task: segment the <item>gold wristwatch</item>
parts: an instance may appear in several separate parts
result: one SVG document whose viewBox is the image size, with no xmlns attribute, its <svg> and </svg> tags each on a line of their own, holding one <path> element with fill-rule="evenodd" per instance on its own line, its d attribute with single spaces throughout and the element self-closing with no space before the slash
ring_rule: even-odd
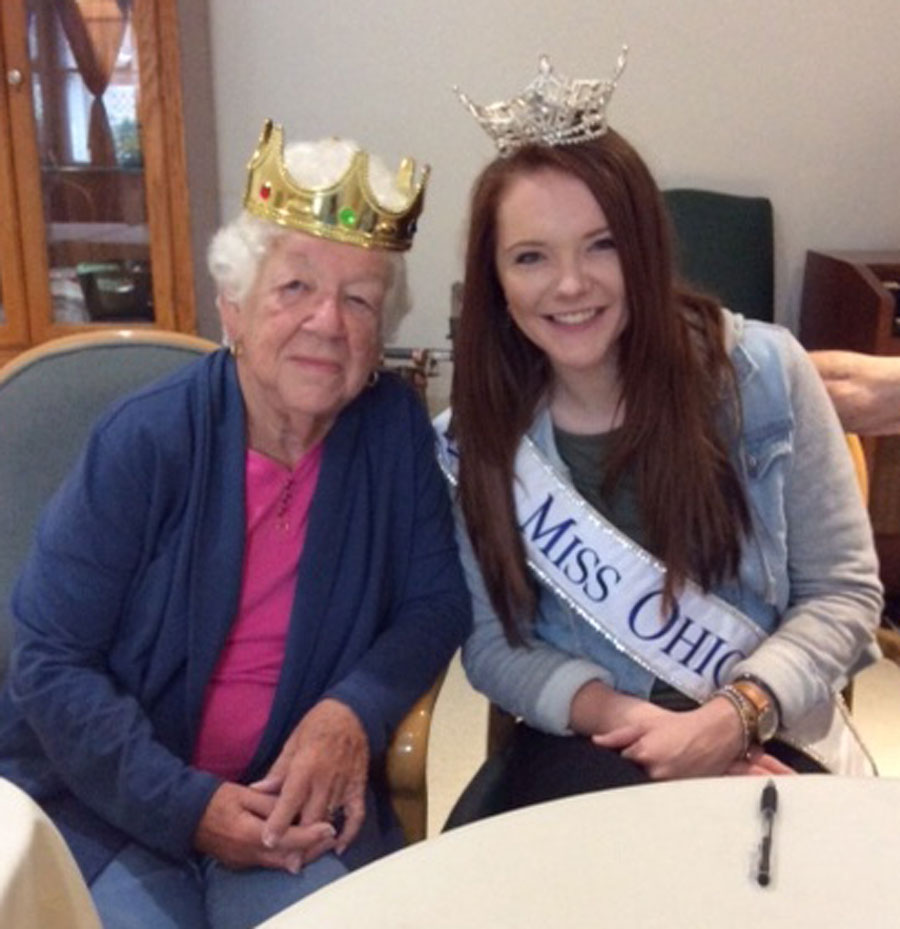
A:
<svg viewBox="0 0 900 929">
<path fill-rule="evenodd" d="M 755 722 L 753 736 L 754 741 L 761 744 L 774 737 L 779 727 L 780 715 L 776 699 L 770 690 L 760 682 L 753 678 L 746 676 L 742 676 L 733 681 L 732 685 L 749 703 L 755 711 Z"/>
</svg>

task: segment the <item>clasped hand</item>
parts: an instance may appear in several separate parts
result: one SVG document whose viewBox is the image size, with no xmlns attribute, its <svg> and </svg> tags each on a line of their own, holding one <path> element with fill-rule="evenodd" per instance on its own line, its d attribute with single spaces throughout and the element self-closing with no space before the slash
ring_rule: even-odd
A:
<svg viewBox="0 0 900 929">
<path fill-rule="evenodd" d="M 345 704 L 327 698 L 314 706 L 299 722 L 264 778 L 249 786 L 225 782 L 213 795 L 195 834 L 195 847 L 233 868 L 259 867 L 282 868 L 295 872 L 327 851 L 343 852 L 358 834 L 365 817 L 365 791 L 369 760 L 368 739 L 358 718 Z M 344 813 L 339 834 L 331 821 L 339 808 Z"/>
<path fill-rule="evenodd" d="M 629 723 L 592 737 L 594 745 L 619 751 L 622 756 L 642 766 L 654 780 L 729 774 L 789 774 L 794 771 L 757 747 L 752 748 L 747 758 L 742 756 L 743 737 L 740 721 L 728 701 L 717 697 L 697 709 L 681 712 L 670 711 L 646 703 L 644 712 L 633 714 Z"/>
</svg>

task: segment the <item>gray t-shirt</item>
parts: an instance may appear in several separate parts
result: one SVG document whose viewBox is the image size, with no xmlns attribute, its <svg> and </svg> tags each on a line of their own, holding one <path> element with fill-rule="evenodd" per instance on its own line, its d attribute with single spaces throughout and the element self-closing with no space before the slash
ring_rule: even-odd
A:
<svg viewBox="0 0 900 929">
<path fill-rule="evenodd" d="M 621 532 L 642 547 L 647 548 L 644 528 L 638 501 L 636 476 L 633 470 L 626 469 L 607 495 L 602 488 L 608 463 L 617 435 L 616 430 L 600 434 L 578 434 L 567 432 L 554 425 L 554 440 L 560 456 L 570 471 L 573 485 L 580 495 L 599 513 Z M 662 680 L 655 679 L 650 695 L 650 701 L 667 709 L 680 710 L 695 708 L 698 704 Z"/>
</svg>

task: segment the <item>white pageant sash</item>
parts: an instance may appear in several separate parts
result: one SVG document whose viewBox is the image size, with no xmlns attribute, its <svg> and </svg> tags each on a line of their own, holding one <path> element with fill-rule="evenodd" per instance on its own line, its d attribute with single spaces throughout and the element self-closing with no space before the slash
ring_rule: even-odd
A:
<svg viewBox="0 0 900 929">
<path fill-rule="evenodd" d="M 765 631 L 720 598 L 705 593 L 694 583 L 688 582 L 666 617 L 661 614 L 664 566 L 600 516 L 571 486 L 563 482 L 527 436 L 521 443 L 516 456 L 514 494 L 517 516 L 529 566 L 539 580 L 583 619 L 627 656 L 683 693 L 701 703 L 728 680 L 731 666 L 751 654 L 766 637 Z M 446 422 L 442 422 L 435 420 L 442 469 L 455 482 L 455 449 L 446 437 Z"/>
<path fill-rule="evenodd" d="M 569 484 L 565 483 L 528 437 L 521 441 L 515 460 L 514 501 L 528 565 L 540 582 L 630 659 L 686 695 L 701 703 L 731 678 L 730 669 L 753 652 L 768 635 L 762 628 L 728 603 L 688 580 L 666 616 L 661 613 L 665 566 L 603 518 Z M 870 758 L 847 759 L 846 712 L 830 703 L 803 719 L 811 733 L 784 733 L 785 740 L 797 745 L 831 769 L 840 768 L 842 773 L 870 773 Z M 439 464 L 450 482 L 455 485 L 458 454 L 447 433 L 451 411 L 447 410 L 434 419 Z M 856 737 L 854 756 L 865 753 Z M 830 744 L 815 747 L 823 739 Z"/>
</svg>

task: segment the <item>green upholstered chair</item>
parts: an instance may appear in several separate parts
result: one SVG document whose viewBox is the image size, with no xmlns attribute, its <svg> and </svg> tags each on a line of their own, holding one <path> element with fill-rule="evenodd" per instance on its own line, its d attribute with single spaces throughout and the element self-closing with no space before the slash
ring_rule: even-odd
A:
<svg viewBox="0 0 900 929">
<path fill-rule="evenodd" d="M 685 188 L 665 190 L 663 196 L 673 225 L 677 266 L 681 276 L 688 284 L 719 299 L 725 306 L 750 318 L 772 321 L 774 317 L 774 257 L 772 204 L 767 198 L 742 196 L 712 191 Z"/>
<path fill-rule="evenodd" d="M 0 684 L 6 676 L 11 628 L 9 601 L 12 588 L 31 542 L 39 513 L 71 466 L 87 437 L 91 425 L 115 399 L 217 347 L 215 343 L 192 336 L 160 330 L 105 330 L 53 339 L 19 355 L 0 369 L 0 478 L 0 628 Z"/>
</svg>

